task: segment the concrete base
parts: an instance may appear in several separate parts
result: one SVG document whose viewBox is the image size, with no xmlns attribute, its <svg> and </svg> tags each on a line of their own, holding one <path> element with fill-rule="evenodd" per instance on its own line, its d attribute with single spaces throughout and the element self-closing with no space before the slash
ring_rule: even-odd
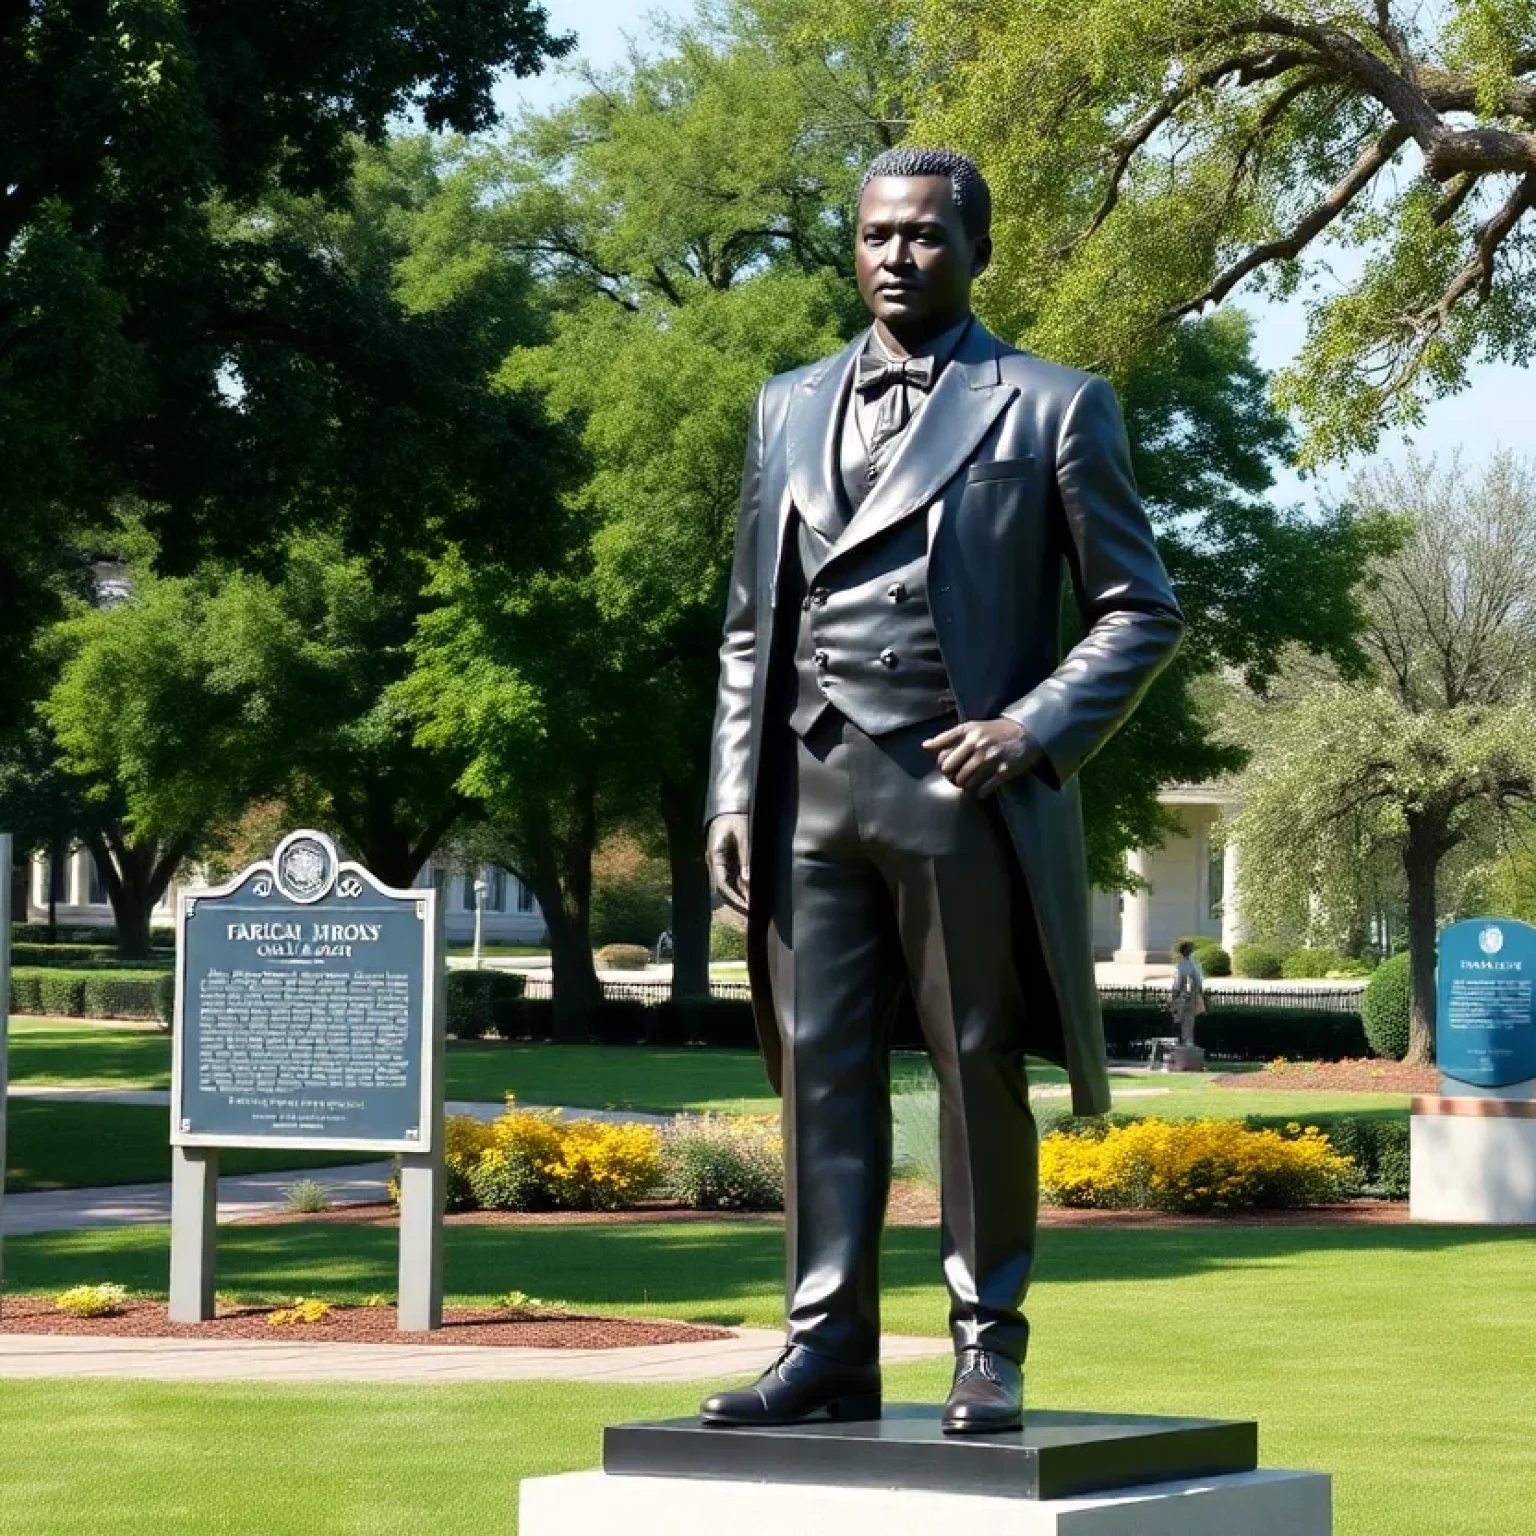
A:
<svg viewBox="0 0 1536 1536">
<path fill-rule="evenodd" d="M 722 1536 L 843 1536 L 877 1530 L 881 1536 L 934 1536 L 934 1532 L 963 1531 L 995 1536 L 1332 1536 L 1331 1479 L 1320 1473 L 1262 1471 L 1070 1499 L 1038 1501 L 1006 1497 L 628 1476 L 588 1472 L 525 1480 L 521 1485 L 519 1531 L 526 1536 Z"/>
<path fill-rule="evenodd" d="M 1504 1111 L 1495 1099 L 1417 1099 L 1411 1119 L 1411 1217 L 1416 1220 L 1463 1224 L 1536 1225 L 1536 1117 Z M 1514 1100 L 1508 1108 L 1530 1108 Z"/>
<path fill-rule="evenodd" d="M 1206 1052 L 1198 1046 L 1181 1044 L 1171 1049 L 1168 1053 L 1166 1061 L 1167 1070 L 1171 1072 L 1205 1072 Z"/>
</svg>

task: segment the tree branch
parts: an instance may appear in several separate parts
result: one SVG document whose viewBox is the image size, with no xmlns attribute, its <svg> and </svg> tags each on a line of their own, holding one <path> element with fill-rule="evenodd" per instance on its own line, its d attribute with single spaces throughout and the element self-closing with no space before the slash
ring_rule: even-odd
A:
<svg viewBox="0 0 1536 1536">
<path fill-rule="evenodd" d="M 1403 317 L 1401 323 L 1420 337 L 1431 337 L 1443 329 L 1455 304 L 1476 286 L 1479 307 L 1490 297 L 1493 283 L 1495 259 L 1500 247 L 1523 215 L 1536 206 L 1536 170 L 1524 176 L 1503 205 L 1481 228 L 1474 254 L 1458 273 L 1435 304 L 1413 315 Z M 1395 387 L 1400 389 L 1416 369 L 1416 363 Z"/>
<path fill-rule="evenodd" d="M 1318 65 L 1317 55 L 1307 50 L 1265 51 L 1227 57 L 1202 70 L 1168 94 L 1140 118 L 1109 147 L 1108 155 L 1113 161 L 1108 188 L 1088 225 L 1062 252 L 1063 256 L 1092 237 L 1102 226 L 1119 201 L 1121 185 L 1133 159 L 1162 126 L 1168 122 L 1179 108 L 1201 91 L 1236 73 L 1244 86 L 1273 78 L 1305 65 Z"/>
<path fill-rule="evenodd" d="M 1203 309 L 1207 304 L 1219 304 L 1238 283 L 1260 267 L 1272 262 L 1295 259 L 1308 244 L 1340 215 L 1409 139 L 1408 129 L 1396 123 L 1363 151 L 1351 168 L 1287 236 L 1258 245 L 1220 274 L 1203 293 L 1164 312 L 1161 320 L 1168 323 Z"/>
</svg>

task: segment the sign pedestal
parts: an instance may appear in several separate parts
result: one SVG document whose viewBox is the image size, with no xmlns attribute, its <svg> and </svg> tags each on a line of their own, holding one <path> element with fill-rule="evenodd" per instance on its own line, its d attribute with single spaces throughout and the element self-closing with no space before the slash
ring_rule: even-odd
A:
<svg viewBox="0 0 1536 1536">
<path fill-rule="evenodd" d="M 1415 1097 L 1412 1108 L 1410 1214 L 1413 1219 L 1450 1224 L 1536 1225 L 1536 928 L 1509 918 L 1479 918 L 1453 924 L 1442 930 L 1438 940 L 1436 1056 L 1441 1072 L 1441 1094 Z"/>
<path fill-rule="evenodd" d="M 1536 1225 L 1536 1099 L 1524 1098 L 1418 1096 L 1413 1100 L 1411 1126 L 1411 1183 L 1410 1214 L 1413 1220 L 1472 1225 Z"/>
</svg>

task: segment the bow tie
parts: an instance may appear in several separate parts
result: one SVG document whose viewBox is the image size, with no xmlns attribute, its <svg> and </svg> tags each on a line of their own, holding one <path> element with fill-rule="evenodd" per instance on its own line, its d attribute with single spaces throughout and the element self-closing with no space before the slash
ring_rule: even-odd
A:
<svg viewBox="0 0 1536 1536">
<path fill-rule="evenodd" d="M 858 357 L 856 387 L 861 395 L 870 396 L 878 394 L 891 384 L 903 382 L 925 392 L 931 388 L 935 375 L 935 359 L 931 356 L 889 360 L 868 353 Z"/>
</svg>

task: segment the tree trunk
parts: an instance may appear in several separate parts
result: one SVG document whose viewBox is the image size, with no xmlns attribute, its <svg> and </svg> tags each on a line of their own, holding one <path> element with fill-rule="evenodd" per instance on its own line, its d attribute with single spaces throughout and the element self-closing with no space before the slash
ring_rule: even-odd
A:
<svg viewBox="0 0 1536 1536">
<path fill-rule="evenodd" d="M 400 889 L 411 888 L 422 868 L 462 814 L 465 802 L 455 795 L 422 825 L 406 824 L 392 789 L 386 782 L 368 784 L 360 795 L 331 790 L 332 811 L 348 855 L 362 863 L 377 880 Z"/>
<path fill-rule="evenodd" d="M 522 823 L 519 840 L 525 852 L 526 871 L 521 871 L 539 903 L 550 936 L 553 1000 L 552 1038 L 558 1043 L 586 1043 L 591 1015 L 602 996 L 591 947 L 591 865 L 597 839 L 595 784 L 586 777 L 573 787 L 571 802 L 563 814 L 553 814 L 555 807 L 538 807 Z"/>
<path fill-rule="evenodd" d="M 1411 816 L 1403 857 L 1407 886 L 1411 989 L 1410 1040 L 1406 1061 L 1415 1064 L 1431 1064 L 1435 1061 L 1436 1033 L 1435 967 L 1437 935 L 1436 912 L 1436 881 L 1438 866 L 1446 848 L 1437 828 L 1428 827 Z"/>
<path fill-rule="evenodd" d="M 193 843 L 190 837 L 174 839 L 163 845 L 156 841 L 136 846 L 129 843 L 116 828 L 87 834 L 85 840 L 107 891 L 117 932 L 117 955 L 123 960 L 147 960 L 151 955 L 151 915 Z"/>
<path fill-rule="evenodd" d="M 703 785 L 686 779 L 682 783 L 664 779 L 659 786 L 660 809 L 667 835 L 671 888 L 673 955 L 672 999 L 707 998 L 711 992 L 709 966 L 712 896 L 705 852 L 705 834 L 702 821 Z"/>
</svg>

